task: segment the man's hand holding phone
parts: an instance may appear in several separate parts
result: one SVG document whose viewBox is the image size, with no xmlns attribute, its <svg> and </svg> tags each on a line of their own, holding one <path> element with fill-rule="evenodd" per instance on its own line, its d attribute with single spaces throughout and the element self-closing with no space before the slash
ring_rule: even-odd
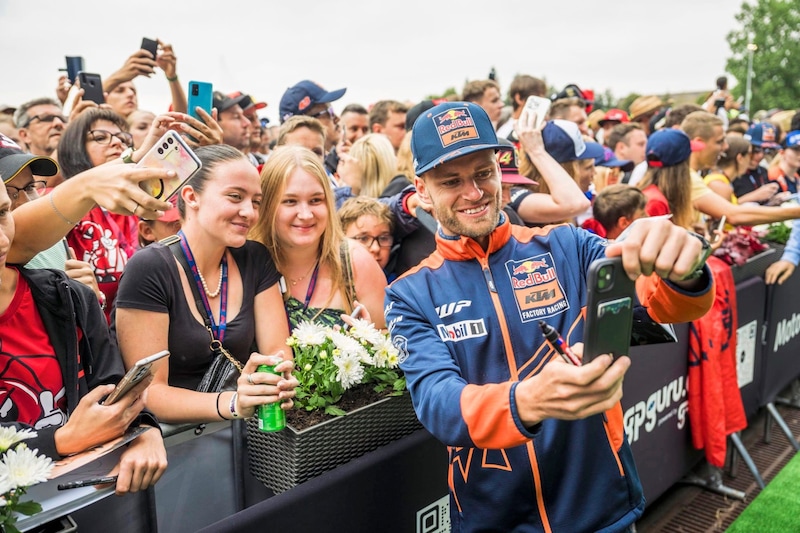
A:
<svg viewBox="0 0 800 533">
<path fill-rule="evenodd" d="M 541 372 L 520 382 L 515 389 L 515 399 L 518 413 L 523 422 L 528 428 L 548 418 L 567 420 L 575 420 L 602 413 L 612 408 L 622 398 L 622 385 L 624 376 L 630 366 L 630 358 L 622 357 L 615 360 L 609 355 L 602 355 L 581 366 L 574 366 L 567 363 L 557 354 L 550 362 L 543 367 Z M 571 346 L 572 350 L 578 357 L 582 357 L 584 346 L 580 343 Z"/>
<path fill-rule="evenodd" d="M 704 265 L 708 251 L 703 241 L 679 226 L 675 225 L 668 218 L 652 217 L 636 219 L 626 230 L 625 238 L 608 245 L 606 252 L 607 257 L 621 256 L 624 270 L 633 281 L 641 275 L 647 276 L 655 272 L 662 278 L 667 279 L 689 290 L 697 284 L 692 277 L 698 269 Z"/>
</svg>

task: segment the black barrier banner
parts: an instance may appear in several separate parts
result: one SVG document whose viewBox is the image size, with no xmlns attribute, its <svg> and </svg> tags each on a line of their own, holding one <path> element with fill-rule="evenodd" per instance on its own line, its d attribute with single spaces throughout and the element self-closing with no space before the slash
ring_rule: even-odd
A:
<svg viewBox="0 0 800 533">
<path fill-rule="evenodd" d="M 741 393 L 743 406 L 748 419 L 757 413 L 760 406 L 759 400 L 763 370 L 763 356 L 761 336 L 766 306 L 766 286 L 763 279 L 759 277 L 752 277 L 736 285 L 736 296 L 738 319 L 736 348 L 738 385 Z"/>
<path fill-rule="evenodd" d="M 675 343 L 631 347 L 631 366 L 625 377 L 622 405 L 626 430 L 647 500 L 652 502 L 686 474 L 703 454 L 692 448 L 689 430 L 687 385 L 688 363 L 688 324 L 676 324 L 675 328 L 678 339 Z"/>
<path fill-rule="evenodd" d="M 800 375 L 800 298 L 800 276 L 796 273 L 780 286 L 773 285 L 768 288 L 767 307 L 767 318 L 768 330 L 764 352 L 763 372 L 764 376 L 760 397 L 760 406 L 772 402 L 779 393 Z"/>
</svg>

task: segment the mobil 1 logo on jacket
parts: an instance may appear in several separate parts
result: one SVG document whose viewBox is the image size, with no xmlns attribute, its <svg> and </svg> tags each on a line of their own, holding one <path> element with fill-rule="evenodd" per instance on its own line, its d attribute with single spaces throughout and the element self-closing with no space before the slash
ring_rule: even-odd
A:
<svg viewBox="0 0 800 533">
<path fill-rule="evenodd" d="M 569 304 L 559 280 L 552 255 L 548 252 L 520 260 L 506 261 L 505 266 L 509 275 L 514 296 L 523 322 L 535 320 L 555 315 L 569 309 Z"/>
</svg>

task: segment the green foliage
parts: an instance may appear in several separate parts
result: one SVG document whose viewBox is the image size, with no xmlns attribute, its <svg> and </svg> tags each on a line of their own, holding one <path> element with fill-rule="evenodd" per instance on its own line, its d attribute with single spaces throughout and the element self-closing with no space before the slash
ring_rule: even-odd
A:
<svg viewBox="0 0 800 533">
<path fill-rule="evenodd" d="M 630 110 L 630 106 L 635 99 L 641 96 L 640 94 L 636 93 L 631 93 L 618 101 L 617 107 L 624 110 L 628 113 Z"/>
<path fill-rule="evenodd" d="M 749 37 L 752 33 L 753 42 L 757 47 L 753 55 L 753 66 L 751 111 L 775 108 L 792 109 L 800 104 L 800 32 L 800 3 L 796 0 L 757 0 L 753 3 L 745 1 L 736 17 L 740 27 L 726 35 L 732 55 L 727 61 L 725 69 L 740 81 L 732 91 L 735 97 L 743 95 L 746 89 Z"/>
</svg>

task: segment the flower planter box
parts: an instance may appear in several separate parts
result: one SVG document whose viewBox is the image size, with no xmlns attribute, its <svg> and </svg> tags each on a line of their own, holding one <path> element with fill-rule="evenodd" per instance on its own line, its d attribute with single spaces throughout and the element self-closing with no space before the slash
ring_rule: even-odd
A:
<svg viewBox="0 0 800 533">
<path fill-rule="evenodd" d="M 354 410 L 342 416 L 299 431 L 288 425 L 281 432 L 267 433 L 259 432 L 256 418 L 248 420 L 248 449 L 251 474 L 277 494 L 413 432 L 422 427 L 415 414 L 410 396 L 407 392 L 400 396 L 390 397 Z"/>
</svg>

